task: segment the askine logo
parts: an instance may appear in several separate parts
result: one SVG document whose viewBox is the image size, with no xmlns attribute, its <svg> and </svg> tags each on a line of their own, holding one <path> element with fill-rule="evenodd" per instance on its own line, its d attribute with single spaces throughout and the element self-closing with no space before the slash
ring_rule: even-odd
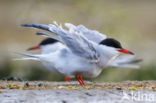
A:
<svg viewBox="0 0 156 103">
<path fill-rule="evenodd" d="M 156 94 L 152 93 L 146 93 L 138 91 L 134 92 L 135 91 L 131 91 L 130 93 L 123 92 L 123 97 L 122 95 L 121 101 L 126 101 L 124 100 L 133 101 L 147 101 L 151 102 L 156 101 Z"/>
</svg>

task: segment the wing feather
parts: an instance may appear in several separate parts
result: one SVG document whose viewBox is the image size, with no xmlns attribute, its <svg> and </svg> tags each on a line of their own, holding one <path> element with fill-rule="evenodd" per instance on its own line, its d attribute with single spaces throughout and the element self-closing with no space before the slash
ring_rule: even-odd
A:
<svg viewBox="0 0 156 103">
<path fill-rule="evenodd" d="M 92 38 L 97 38 L 96 36 L 100 35 L 100 33 L 96 31 L 91 31 L 84 27 L 85 26 L 80 26 L 80 25 L 76 27 L 76 31 L 75 28 L 75 26 L 71 24 L 70 28 L 68 29 L 70 30 L 67 30 L 63 29 L 61 25 L 58 25 L 55 21 L 54 24 L 45 25 L 43 24 L 24 24 L 21 26 L 28 27 L 32 27 L 44 30 L 57 34 L 59 37 L 59 41 L 65 43 L 70 50 L 76 55 L 84 58 L 90 61 L 97 62 L 99 61 L 99 56 L 94 46 L 94 42 L 99 42 L 99 39 L 94 39 Z M 41 33 L 37 33 L 39 34 L 50 37 L 50 38 L 54 38 L 55 40 L 55 37 L 51 35 L 46 33 L 40 32 Z M 89 37 L 94 36 L 91 38 Z M 104 36 L 103 37 L 104 39 Z"/>
<path fill-rule="evenodd" d="M 80 25 L 76 26 L 70 23 L 65 23 L 65 26 L 70 29 L 72 28 L 73 29 L 78 32 L 81 32 L 87 39 L 97 43 L 99 43 L 103 40 L 107 38 L 106 35 L 99 32 L 95 30 L 91 30 L 82 25 Z"/>
<path fill-rule="evenodd" d="M 79 56 L 89 60 L 89 61 L 93 61 L 95 62 L 99 61 L 99 57 L 98 54 L 95 49 L 92 42 L 90 41 L 85 37 L 84 37 L 82 33 L 75 31 L 74 31 L 71 27 L 69 31 L 66 30 L 61 27 L 63 26 L 58 26 L 51 24 L 49 28 L 50 31 L 59 35 L 64 42 L 72 52 Z"/>
</svg>

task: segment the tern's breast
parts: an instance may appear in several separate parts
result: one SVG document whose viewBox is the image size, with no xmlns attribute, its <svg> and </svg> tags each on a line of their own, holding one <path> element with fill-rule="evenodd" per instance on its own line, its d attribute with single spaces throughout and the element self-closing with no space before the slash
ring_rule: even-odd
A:
<svg viewBox="0 0 156 103">
<path fill-rule="evenodd" d="M 101 71 L 101 70 L 96 63 L 92 63 L 85 59 L 74 54 L 70 51 L 69 51 L 66 49 L 62 49 L 62 50 L 58 52 L 58 53 L 53 56 L 52 60 L 54 60 L 53 63 L 54 61 L 54 65 L 58 70 L 61 74 L 69 76 L 73 76 L 77 74 L 82 75 L 84 77 L 95 77 L 99 75 Z"/>
</svg>

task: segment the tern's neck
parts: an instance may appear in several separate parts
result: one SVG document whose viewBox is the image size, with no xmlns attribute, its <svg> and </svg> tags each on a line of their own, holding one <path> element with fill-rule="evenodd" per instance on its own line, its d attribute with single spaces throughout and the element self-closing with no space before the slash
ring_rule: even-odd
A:
<svg viewBox="0 0 156 103">
<path fill-rule="evenodd" d="M 111 61 L 120 53 L 118 52 L 117 52 L 115 48 L 110 47 L 101 45 L 97 46 L 98 47 L 97 50 L 98 54 L 99 52 L 100 58 L 100 66 L 103 68 L 105 68 L 110 62 Z"/>
</svg>

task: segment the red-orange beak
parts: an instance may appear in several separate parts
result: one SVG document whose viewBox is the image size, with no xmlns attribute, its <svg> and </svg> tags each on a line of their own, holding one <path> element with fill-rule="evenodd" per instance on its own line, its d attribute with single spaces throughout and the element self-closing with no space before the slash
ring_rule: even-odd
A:
<svg viewBox="0 0 156 103">
<path fill-rule="evenodd" d="M 125 49 L 119 49 L 118 51 L 123 53 L 128 54 L 134 55 L 134 53 Z"/>
<path fill-rule="evenodd" d="M 27 51 L 40 49 L 40 46 L 33 46 L 35 47 L 28 48 Z"/>
</svg>

